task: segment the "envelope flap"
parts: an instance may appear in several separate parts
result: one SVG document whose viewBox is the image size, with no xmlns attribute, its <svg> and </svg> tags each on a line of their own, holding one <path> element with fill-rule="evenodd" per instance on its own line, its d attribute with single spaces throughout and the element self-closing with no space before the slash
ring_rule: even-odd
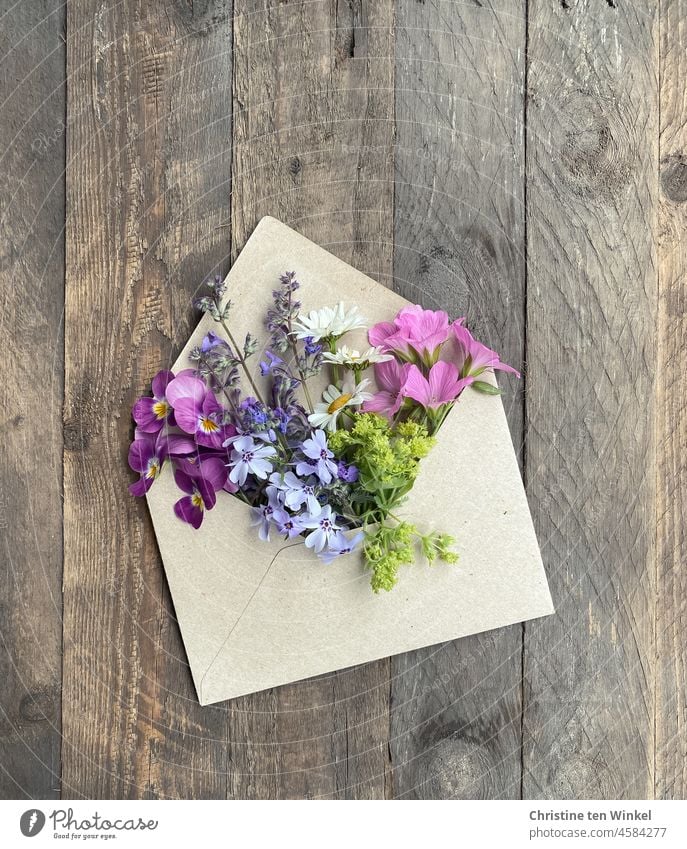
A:
<svg viewBox="0 0 687 849">
<path fill-rule="evenodd" d="M 410 302 L 368 277 L 272 217 L 261 219 L 228 274 L 226 299 L 231 301 L 230 327 L 235 339 L 242 341 L 248 331 L 257 336 L 264 350 L 269 344 L 264 324 L 267 311 L 272 305 L 272 295 L 281 275 L 288 271 L 296 271 L 301 288 L 298 294 L 306 312 L 343 301 L 348 305 L 358 304 L 370 324 L 387 320 Z M 200 321 L 172 368 L 174 372 L 189 367 L 188 352 L 200 343 L 210 329 L 222 336 L 222 330 L 207 314 Z M 346 335 L 346 344 L 365 348 L 369 345 L 365 331 L 353 331 Z M 248 361 L 252 368 L 253 376 L 259 380 L 259 355 Z"/>
</svg>

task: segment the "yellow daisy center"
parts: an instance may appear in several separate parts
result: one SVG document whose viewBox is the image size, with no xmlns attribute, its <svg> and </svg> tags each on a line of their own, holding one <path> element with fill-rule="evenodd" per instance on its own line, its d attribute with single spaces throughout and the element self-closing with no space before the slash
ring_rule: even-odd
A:
<svg viewBox="0 0 687 849">
<path fill-rule="evenodd" d="M 201 428 L 207 433 L 211 433 L 215 432 L 219 429 L 219 425 L 212 419 L 208 417 L 203 417 L 200 422 Z"/>
<path fill-rule="evenodd" d="M 332 401 L 327 409 L 328 414 L 333 414 L 347 405 L 352 398 L 352 394 L 345 393 L 336 398 L 333 402 Z"/>
<path fill-rule="evenodd" d="M 162 419 L 166 418 L 169 410 L 169 406 L 166 401 L 157 401 L 153 406 L 153 412 L 158 419 Z"/>
</svg>

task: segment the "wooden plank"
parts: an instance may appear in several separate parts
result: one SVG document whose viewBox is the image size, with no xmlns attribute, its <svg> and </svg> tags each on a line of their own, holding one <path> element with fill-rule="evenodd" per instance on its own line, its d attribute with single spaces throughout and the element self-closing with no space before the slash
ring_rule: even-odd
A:
<svg viewBox="0 0 687 849">
<path fill-rule="evenodd" d="M 525 284 L 523 179 L 524 143 L 525 2 L 461 4 L 433 0 L 423 3 L 398 4 L 396 27 L 396 118 L 397 122 L 394 281 L 403 295 L 432 309 L 446 308 L 452 316 L 467 315 L 474 332 L 502 353 L 504 360 L 520 367 L 523 363 Z M 401 798 L 514 798 L 520 793 L 521 705 L 521 626 L 515 626 L 393 658 L 391 742 L 394 796 Z M 522 448 L 523 389 L 503 378 L 504 398 L 516 451 Z"/>
<path fill-rule="evenodd" d="M 657 278 L 655 228 L 658 120 L 657 79 L 657 4 L 563 3 L 529 0 L 527 146 L 528 281 L 527 322 L 527 481 L 557 614 L 525 626 L 523 794 L 528 798 L 651 798 L 654 790 L 654 485 L 653 404 Z"/>
<path fill-rule="evenodd" d="M 358 0 L 299 0 L 285 4 L 266 4 L 252 0 L 235 2 L 234 79 L 234 152 L 232 210 L 232 251 L 235 256 L 262 215 L 272 214 L 383 283 L 391 281 L 393 97 L 393 17 L 391 0 L 369 3 Z M 235 700 L 229 704 L 230 796 L 261 798 L 306 797 L 381 797 L 388 794 L 388 661 L 382 661 Z"/>
<path fill-rule="evenodd" d="M 659 280 L 657 374 L 657 489 L 656 510 L 658 530 L 656 638 L 657 642 L 656 741 L 656 797 L 683 799 L 687 796 L 687 603 L 687 581 L 684 566 L 687 561 L 687 500 L 687 397 L 684 381 L 687 370 L 687 105 L 684 82 L 687 71 L 687 1 L 668 0 L 660 6 L 660 112 L 661 120 L 659 144 L 660 169 L 659 239 L 658 246 Z"/>
<path fill-rule="evenodd" d="M 4 296 L 0 319 L 5 358 L 0 389 L 2 436 L 0 443 L 0 472 L 3 493 L 0 508 L 2 573 L 0 587 L 0 798 L 55 798 L 59 797 L 61 649 L 62 506 L 61 501 L 62 312 L 64 277 L 64 178 L 65 88 L 64 8 L 58 0 L 19 5 L 3 0 L 0 4 L 0 76 L 3 92 L 2 119 L 0 123 L 0 160 L 3 177 L 0 199 L 0 285 Z"/>
<path fill-rule="evenodd" d="M 69 116 L 66 323 L 65 477 L 64 794 L 74 798 L 225 797 L 227 779 L 224 711 L 198 707 L 171 607 L 145 504 L 128 496 L 127 444 L 132 435 L 129 408 L 157 370 L 173 362 L 195 321 L 190 305 L 192 293 L 205 277 L 227 266 L 231 152 L 231 4 L 225 0 L 147 4 L 132 0 L 110 6 L 90 0 L 73 0 L 68 7 Z"/>
</svg>

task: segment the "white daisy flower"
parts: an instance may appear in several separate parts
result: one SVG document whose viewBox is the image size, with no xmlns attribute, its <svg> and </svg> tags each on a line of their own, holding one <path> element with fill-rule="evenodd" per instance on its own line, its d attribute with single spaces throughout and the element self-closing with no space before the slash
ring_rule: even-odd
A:
<svg viewBox="0 0 687 849">
<path fill-rule="evenodd" d="M 362 353 L 356 350 L 349 349 L 346 345 L 343 345 L 334 352 L 324 352 L 323 357 L 324 361 L 337 365 L 345 366 L 357 370 L 362 370 L 368 368 L 370 364 L 386 362 L 393 359 L 393 355 L 387 353 L 383 353 L 380 347 L 371 347 Z"/>
<path fill-rule="evenodd" d="M 365 391 L 370 382 L 367 378 L 356 385 L 352 378 L 344 381 L 342 390 L 331 384 L 323 394 L 324 401 L 315 405 L 315 411 L 308 416 L 308 420 L 313 427 L 326 429 L 332 432 L 337 429 L 337 420 L 342 411 L 347 408 L 360 406 L 372 397 L 371 393 Z"/>
<path fill-rule="evenodd" d="M 335 307 L 325 307 L 319 310 L 314 310 L 307 314 L 300 314 L 294 324 L 296 339 L 311 338 L 315 342 L 328 337 L 339 337 L 351 330 L 366 327 L 366 322 L 355 305 L 346 311 L 343 302 L 339 302 Z"/>
</svg>

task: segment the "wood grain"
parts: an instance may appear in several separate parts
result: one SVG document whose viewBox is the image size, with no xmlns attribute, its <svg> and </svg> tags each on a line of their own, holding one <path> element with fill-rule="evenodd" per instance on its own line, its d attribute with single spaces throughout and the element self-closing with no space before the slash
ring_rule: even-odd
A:
<svg viewBox="0 0 687 849">
<path fill-rule="evenodd" d="M 260 217 L 272 214 L 379 281 L 390 283 L 392 243 L 393 37 L 391 0 L 306 0 L 279 4 L 237 0 L 235 7 L 234 54 L 234 151 L 232 207 L 232 252 L 235 257 Z M 230 796 L 257 798 L 311 797 L 360 798 L 388 796 L 389 665 L 386 660 L 236 700 L 229 704 Z"/>
<path fill-rule="evenodd" d="M 685 283 L 687 272 L 686 1 L 501 0 L 405 2 L 386 0 L 146 0 L 0 2 L 0 80 L 2 84 L 0 231 L 1 325 L 8 351 L 1 383 L 3 423 L 0 469 L 3 578 L 0 591 L 0 798 L 75 798 L 511 798 L 685 798 L 687 789 L 687 640 L 685 504 L 687 451 Z M 227 270 L 262 214 L 275 215 L 365 272 L 427 306 L 469 315 L 474 329 L 526 374 L 520 386 L 503 378 L 504 397 L 556 603 L 557 615 L 201 709 L 197 703 L 145 505 L 129 498 L 126 453 L 132 431 L 129 408 L 157 370 L 173 362 L 195 320 L 190 299 L 204 277 Z"/>
<path fill-rule="evenodd" d="M 684 800 L 687 796 L 687 579 L 684 572 L 687 559 L 687 393 L 685 389 L 687 362 L 687 105 L 684 82 L 687 71 L 687 3 L 682 0 L 669 0 L 661 3 L 660 40 L 660 85 L 661 119 L 659 145 L 660 188 L 658 250 L 659 276 L 656 425 L 657 429 L 657 548 L 656 645 L 657 667 L 656 704 L 656 797 Z"/>
<path fill-rule="evenodd" d="M 657 62 L 657 4 L 552 3 L 530 0 L 528 33 L 527 188 L 528 240 L 527 358 L 528 372 L 526 461 L 528 488 L 557 615 L 525 626 L 523 794 L 526 798 L 651 798 L 654 791 L 654 465 L 653 408 L 657 279 L 655 228 L 658 119 Z"/>
<path fill-rule="evenodd" d="M 0 442 L 0 528 L 2 569 L 0 587 L 0 798 L 55 798 L 59 795 L 60 747 L 62 516 L 62 483 L 61 414 L 63 384 L 62 347 L 64 181 L 65 91 L 64 9 L 57 0 L 29 4 L 0 3 L 0 79 L 3 83 L 0 158 L 3 177 L 0 193 L 0 283 L 2 294 L 0 329 L 4 352 L 0 397 L 2 438 Z"/>
<path fill-rule="evenodd" d="M 421 4 L 399 4 L 397 15 L 394 282 L 404 296 L 429 308 L 448 310 L 452 316 L 466 315 L 473 331 L 519 369 L 523 362 L 525 291 L 524 133 L 525 3 L 465 4 L 437 0 Z M 402 798 L 516 798 L 520 792 L 521 719 L 521 626 L 515 626 L 393 658 L 391 747 L 395 796 Z M 516 451 L 522 449 L 523 393 L 514 380 L 500 379 Z"/>
<path fill-rule="evenodd" d="M 134 501 L 128 493 L 127 445 L 133 434 L 129 410 L 134 399 L 147 390 L 152 374 L 174 361 L 195 320 L 190 307 L 192 293 L 204 278 L 227 265 L 231 153 L 231 3 L 225 2 L 149 4 L 136 0 L 111 5 L 76 0 L 68 5 L 68 49 L 70 126 L 67 180 L 68 208 L 67 235 L 65 439 L 65 601 L 63 794 L 99 798 L 158 797 L 225 797 L 227 778 L 224 712 L 198 707 L 171 607 L 145 503 Z"/>
</svg>

